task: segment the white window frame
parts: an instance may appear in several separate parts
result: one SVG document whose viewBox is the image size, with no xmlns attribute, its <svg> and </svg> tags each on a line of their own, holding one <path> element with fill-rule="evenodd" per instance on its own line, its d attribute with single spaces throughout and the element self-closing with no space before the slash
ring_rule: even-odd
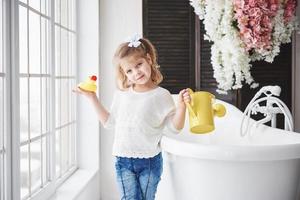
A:
<svg viewBox="0 0 300 200">
<path fill-rule="evenodd" d="M 0 179 L 1 183 L 0 186 L 2 191 L 0 197 L 1 200 L 12 199 L 11 190 L 12 192 L 11 185 L 11 178 L 12 174 L 11 167 L 11 140 L 10 135 L 11 131 L 10 129 L 11 107 L 9 103 L 10 102 L 10 92 L 9 88 L 10 78 L 10 43 L 11 39 L 10 32 L 10 19 L 11 15 L 10 5 L 11 5 L 9 0 L 1 0 L 2 8 L 1 15 L 2 13 L 2 42 L 3 46 L 2 47 L 2 59 L 3 71 L 0 75 L 3 79 L 3 86 L 5 97 L 3 97 L 3 107 L 4 109 L 2 114 L 4 118 L 2 122 L 3 129 L 4 127 L 2 134 L 0 131 L 0 136 L 3 142 L 2 147 L 0 145 L 0 150 L 5 151 L 0 158 L 3 164 L 0 168 L 1 172 L 0 171 L 1 176 Z"/>
<path fill-rule="evenodd" d="M 20 200 L 20 155 L 20 134 L 19 115 L 20 111 L 19 108 L 19 92 L 12 92 L 11 96 L 12 98 L 11 111 L 12 114 L 11 119 L 11 136 L 12 146 L 8 149 L 11 149 L 12 155 L 12 168 L 11 172 L 12 176 L 10 179 L 8 176 L 8 185 L 11 185 L 7 193 L 11 195 L 8 199 Z M 11 0 L 11 22 L 7 24 L 11 24 L 11 35 L 12 39 L 10 44 L 11 46 L 11 77 L 19 77 L 19 38 L 19 31 L 18 27 L 19 25 L 18 21 L 19 17 L 18 13 L 19 7 L 19 0 Z M 55 164 L 52 165 L 50 175 L 50 179 L 52 181 L 41 190 L 37 193 L 30 197 L 30 199 L 36 200 L 44 199 L 48 199 L 63 182 L 70 176 L 74 173 L 77 168 L 77 163 L 75 163 L 75 167 L 71 169 L 61 177 L 58 179 L 56 179 L 55 168 Z M 50 66 L 54 66 L 55 62 L 55 53 L 54 24 L 55 26 L 54 17 L 54 0 L 51 0 L 51 18 L 50 25 L 49 29 L 51 33 L 51 44 L 50 61 Z M 51 138 L 51 145 L 53 152 L 51 154 L 51 163 L 55 163 L 55 116 L 55 108 L 51 108 L 52 112 L 51 121 L 51 125 L 49 137 Z M 55 67 L 52 67 L 50 72 L 51 76 L 51 90 L 52 102 L 55 102 L 55 80 Z M 19 91 L 19 79 L 15 78 L 11 83 L 10 87 L 12 91 Z M 10 170 L 10 166 L 6 168 Z M 13 105 L 18 105 L 18 106 L 12 106 Z M 11 184 L 9 182 L 11 179 Z"/>
</svg>

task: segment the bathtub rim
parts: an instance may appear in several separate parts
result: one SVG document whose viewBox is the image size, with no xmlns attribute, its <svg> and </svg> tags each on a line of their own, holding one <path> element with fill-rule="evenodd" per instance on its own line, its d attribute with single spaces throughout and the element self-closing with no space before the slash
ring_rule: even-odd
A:
<svg viewBox="0 0 300 200">
<path fill-rule="evenodd" d="M 200 159 L 216 160 L 229 161 L 268 161 L 283 160 L 300 159 L 300 143 L 290 144 L 268 145 L 249 145 L 245 146 L 241 145 L 229 145 L 225 144 L 219 145 L 213 144 L 209 144 L 191 143 L 186 141 L 182 141 L 177 139 L 166 136 L 162 136 L 161 145 L 162 150 L 166 152 L 174 155 L 193 158 Z"/>
</svg>

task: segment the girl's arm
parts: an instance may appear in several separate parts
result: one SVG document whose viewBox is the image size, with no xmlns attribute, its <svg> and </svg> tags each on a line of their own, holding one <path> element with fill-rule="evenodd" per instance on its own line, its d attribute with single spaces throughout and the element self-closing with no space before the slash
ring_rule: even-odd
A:
<svg viewBox="0 0 300 200">
<path fill-rule="evenodd" d="M 190 103 L 191 99 L 190 95 L 187 89 L 184 89 L 180 91 L 178 99 L 178 105 L 176 109 L 175 115 L 173 117 L 172 121 L 174 126 L 177 130 L 181 130 L 184 126 L 185 118 L 186 107 L 185 103 Z"/>
<path fill-rule="evenodd" d="M 100 121 L 102 125 L 104 125 L 108 118 L 110 114 L 104 107 L 101 103 L 97 96 L 95 92 L 92 92 L 86 91 L 78 87 L 74 90 L 73 91 L 75 92 L 82 95 L 86 96 L 91 102 L 93 106 L 94 107 L 99 120 Z"/>
</svg>

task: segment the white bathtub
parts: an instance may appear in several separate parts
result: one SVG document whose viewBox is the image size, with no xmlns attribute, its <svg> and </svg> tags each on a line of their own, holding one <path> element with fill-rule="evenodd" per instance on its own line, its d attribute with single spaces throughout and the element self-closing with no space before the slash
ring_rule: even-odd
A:
<svg viewBox="0 0 300 200">
<path fill-rule="evenodd" d="M 159 185 L 156 200 L 299 200 L 300 154 L 300 134 L 272 128 L 264 125 L 260 125 L 252 129 L 251 134 L 243 138 L 239 134 L 239 130 L 242 117 L 242 112 L 232 105 L 219 101 L 225 105 L 227 110 L 227 115 L 223 118 L 215 118 L 215 131 L 208 134 L 201 135 L 193 134 L 188 131 L 188 125 L 187 120 L 185 127 L 181 133 L 177 135 L 167 135 L 162 138 L 161 145 L 163 150 L 164 168 L 162 179 Z"/>
</svg>

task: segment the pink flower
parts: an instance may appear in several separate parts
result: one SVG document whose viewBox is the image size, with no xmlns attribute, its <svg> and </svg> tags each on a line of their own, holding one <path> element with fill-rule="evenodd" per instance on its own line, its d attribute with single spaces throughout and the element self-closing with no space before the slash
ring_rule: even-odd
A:
<svg viewBox="0 0 300 200">
<path fill-rule="evenodd" d="M 237 21 L 241 39 L 244 43 L 248 52 L 252 49 L 261 50 L 265 49 L 269 49 L 271 45 L 272 25 L 272 18 L 276 15 L 279 5 L 277 0 L 234 0 L 234 6 L 235 16 L 234 16 Z"/>
<path fill-rule="evenodd" d="M 296 7 L 297 5 L 297 1 L 295 0 L 287 0 L 285 7 L 284 14 L 284 22 L 287 23 L 290 21 L 295 14 Z"/>
</svg>

